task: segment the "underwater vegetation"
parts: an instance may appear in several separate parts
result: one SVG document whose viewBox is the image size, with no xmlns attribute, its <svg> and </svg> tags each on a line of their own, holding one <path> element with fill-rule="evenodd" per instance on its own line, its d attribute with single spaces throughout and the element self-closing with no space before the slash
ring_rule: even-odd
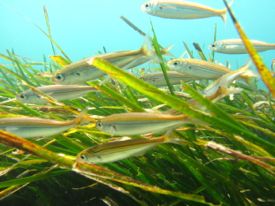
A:
<svg viewBox="0 0 275 206">
<path fill-rule="evenodd" d="M 12 50 L 0 55 L 4 63 L 0 65 L 0 205 L 146 205 L 272 205 L 275 201 L 274 189 L 275 183 L 275 97 L 274 61 L 270 69 L 265 66 L 258 52 L 274 49 L 273 44 L 255 40 L 249 40 L 231 9 L 226 0 L 224 10 L 217 10 L 192 2 L 152 0 L 143 4 L 141 8 L 145 13 L 163 18 L 186 19 L 220 17 L 225 21 L 225 16 L 229 14 L 241 39 L 216 40 L 217 27 L 214 32 L 214 41 L 207 52 L 203 51 L 198 43 L 194 43 L 194 51 L 184 43 L 189 58 L 176 58 L 158 41 L 156 31 L 151 23 L 152 35 L 147 35 L 125 17 L 120 18 L 133 30 L 146 38 L 146 43 L 136 50 L 107 52 L 106 50 L 95 56 L 74 63 L 53 37 L 46 6 L 44 10 L 47 30 L 39 29 L 50 41 L 54 56 L 45 57 L 43 62 L 36 62 L 18 55 Z M 251 72 L 251 62 L 234 70 L 217 63 L 215 52 L 230 54 L 248 53 L 259 73 Z M 153 73 L 139 67 L 146 63 L 157 67 Z M 258 83 L 261 77 L 268 89 L 263 89 Z M 167 56 L 174 57 L 168 61 Z"/>
</svg>

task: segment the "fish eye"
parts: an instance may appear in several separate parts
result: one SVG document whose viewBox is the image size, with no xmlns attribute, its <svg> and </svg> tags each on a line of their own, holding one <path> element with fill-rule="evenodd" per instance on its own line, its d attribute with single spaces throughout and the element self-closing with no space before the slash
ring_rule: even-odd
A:
<svg viewBox="0 0 275 206">
<path fill-rule="evenodd" d="M 82 154 L 81 156 L 80 154 L 80 158 L 83 160 L 86 160 L 86 156 Z"/>
<path fill-rule="evenodd" d="M 175 66 L 179 65 L 177 64 L 179 63 L 175 61 L 173 64 Z"/>
<path fill-rule="evenodd" d="M 215 44 L 212 44 L 211 47 L 214 48 L 215 46 Z"/>
<path fill-rule="evenodd" d="M 96 124 L 97 127 L 101 128 L 103 125 L 101 121 L 99 119 Z"/>
<path fill-rule="evenodd" d="M 60 81 L 64 80 L 64 76 L 61 74 L 57 74 L 55 77 L 56 80 Z"/>
<path fill-rule="evenodd" d="M 148 8 L 149 6 L 149 4 L 145 4 L 145 7 Z"/>
<path fill-rule="evenodd" d="M 22 100 L 23 98 L 24 100 L 25 96 L 24 94 L 20 94 L 19 96 Z"/>
<path fill-rule="evenodd" d="M 74 73 L 78 76 L 80 76 L 80 73 L 78 72 Z"/>
<path fill-rule="evenodd" d="M 114 130 L 118 130 L 117 129 L 115 125 L 112 125 L 112 129 Z"/>
<path fill-rule="evenodd" d="M 98 160 L 102 160 L 102 157 L 100 155 L 96 155 L 96 157 Z"/>
</svg>

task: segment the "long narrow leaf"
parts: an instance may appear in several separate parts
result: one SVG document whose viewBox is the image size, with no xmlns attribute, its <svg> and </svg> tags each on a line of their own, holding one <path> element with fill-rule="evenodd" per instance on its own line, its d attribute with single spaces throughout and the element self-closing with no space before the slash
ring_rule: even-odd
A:
<svg viewBox="0 0 275 206">
<path fill-rule="evenodd" d="M 274 98 L 275 96 L 275 79 L 272 75 L 272 74 L 265 65 L 259 54 L 257 52 L 253 45 L 247 36 L 239 23 L 235 17 L 235 16 L 233 13 L 226 0 L 223 0 L 225 5 L 226 5 L 227 9 L 234 24 L 237 31 L 238 31 L 239 35 L 243 42 L 252 60 L 256 66 L 260 74 L 263 81 L 271 93 Z"/>
</svg>

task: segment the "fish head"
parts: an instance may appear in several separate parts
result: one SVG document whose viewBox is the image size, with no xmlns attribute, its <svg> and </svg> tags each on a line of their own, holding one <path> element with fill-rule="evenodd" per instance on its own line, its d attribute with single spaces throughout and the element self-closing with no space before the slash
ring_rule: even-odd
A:
<svg viewBox="0 0 275 206">
<path fill-rule="evenodd" d="M 104 129 L 103 128 L 103 124 L 101 120 L 97 120 L 96 124 L 96 128 L 100 130 Z"/>
<path fill-rule="evenodd" d="M 99 146 L 95 146 L 87 149 L 86 149 L 78 154 L 76 160 L 78 162 L 95 163 L 101 163 L 102 161 L 102 156 L 94 150 Z"/>
<path fill-rule="evenodd" d="M 82 76 L 84 76 L 83 73 L 84 72 L 73 70 L 71 71 L 60 71 L 56 73 L 53 77 L 53 81 L 57 84 L 64 84 L 62 85 L 69 84 L 74 84 L 78 83 Z"/>
<path fill-rule="evenodd" d="M 176 71 L 184 73 L 187 72 L 187 74 L 189 70 L 193 68 L 192 67 L 188 62 L 186 59 L 182 58 L 180 59 L 173 59 L 168 61 L 167 64 L 170 69 Z"/>
<path fill-rule="evenodd" d="M 99 130 L 107 133 L 113 135 L 115 134 L 117 128 L 116 127 L 114 124 L 107 122 L 102 122 L 101 120 L 97 120 L 96 125 L 97 129 L 99 129 Z"/>
<path fill-rule="evenodd" d="M 141 6 L 141 10 L 144 12 L 152 15 L 156 15 L 158 12 L 158 11 L 162 9 L 158 4 L 157 1 L 153 0 L 149 1 L 148 1 L 142 4 Z"/>
<path fill-rule="evenodd" d="M 17 101 L 19 101 L 25 103 L 29 103 L 33 104 L 40 103 L 42 99 L 41 98 L 39 95 L 29 90 L 26 91 L 18 94 L 16 96 Z"/>
<path fill-rule="evenodd" d="M 152 5 L 151 1 L 146 1 L 148 2 L 143 3 L 140 8 L 141 8 L 142 11 L 146 13 L 150 13 L 151 9 L 152 9 Z"/>
<path fill-rule="evenodd" d="M 89 79 L 89 66 L 85 65 L 76 65 L 78 64 L 77 62 L 75 66 L 74 64 L 69 65 L 58 71 L 57 71 L 52 80 L 57 84 L 64 85 L 84 83 Z"/>
<path fill-rule="evenodd" d="M 220 52 L 224 50 L 225 49 L 226 49 L 225 43 L 224 45 L 221 41 L 215 41 L 213 44 L 209 45 L 209 49 L 212 51 L 216 52 Z"/>
<path fill-rule="evenodd" d="M 84 84 L 88 81 L 90 80 L 94 80 L 103 76 L 104 76 L 104 73 L 98 69 L 92 66 L 88 65 L 83 65 L 79 66 L 69 67 L 62 69 L 56 73 L 53 77 L 53 81 L 57 84 L 66 85 Z"/>
<path fill-rule="evenodd" d="M 53 76 L 53 81 L 58 84 L 64 83 L 62 82 L 66 79 L 65 78 L 64 74 L 63 74 L 59 72 L 57 73 Z"/>
</svg>

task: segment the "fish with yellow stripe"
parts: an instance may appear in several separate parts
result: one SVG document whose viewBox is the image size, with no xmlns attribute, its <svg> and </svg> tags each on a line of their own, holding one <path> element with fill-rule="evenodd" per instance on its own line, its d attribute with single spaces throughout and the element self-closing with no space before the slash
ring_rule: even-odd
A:
<svg viewBox="0 0 275 206">
<path fill-rule="evenodd" d="M 111 134 L 113 136 L 134 135 L 138 135 L 150 133 L 160 133 L 169 130 L 174 129 L 183 125 L 183 124 L 190 123 L 190 119 L 185 115 L 176 115 L 166 114 L 154 112 L 128 112 L 130 113 L 111 114 L 113 115 L 106 116 L 101 119 L 97 120 L 96 127 L 100 130 L 107 133 Z"/>
<path fill-rule="evenodd" d="M 41 86 L 36 88 L 36 89 L 49 96 L 59 101 L 75 99 L 83 96 L 90 92 L 95 92 L 96 90 L 94 87 L 82 85 L 47 85 L 45 86 Z M 16 99 L 24 103 L 35 104 L 45 104 L 48 102 L 44 99 L 34 91 L 30 89 L 27 90 L 21 93 L 17 94 Z"/>
<path fill-rule="evenodd" d="M 85 115 L 80 114 L 79 116 L 72 120 L 66 121 L 60 121 L 49 119 L 40 118 L 32 117 L 14 117 L 0 118 L 0 130 L 3 130 L 22 137 L 25 138 L 41 137 L 45 137 L 55 135 L 63 132 L 80 124 L 85 123 L 88 121 L 88 120 Z"/>
<path fill-rule="evenodd" d="M 172 70 L 179 72 L 183 74 L 195 77 L 213 80 L 215 80 L 228 73 L 232 71 L 233 70 L 231 70 L 225 66 L 211 62 L 203 60 L 191 58 L 190 59 L 186 58 L 177 58 L 171 60 L 167 62 L 168 67 Z M 246 80 L 256 77 L 256 76 L 253 72 L 249 70 L 242 74 L 240 77 Z"/>
<path fill-rule="evenodd" d="M 142 155 L 147 151 L 155 147 L 160 144 L 166 143 L 170 143 L 181 144 L 186 143 L 182 140 L 165 135 L 157 138 L 139 138 L 131 139 L 127 138 L 127 140 L 122 140 L 110 142 L 97 145 L 84 150 L 79 153 L 76 160 L 77 162 L 96 163 L 94 164 L 101 163 L 108 163 L 117 161 L 128 158 L 134 156 L 138 156 Z"/>
<path fill-rule="evenodd" d="M 174 0 L 151 0 L 141 5 L 141 9 L 142 11 L 151 15 L 156 16 L 163 18 L 176 19 L 196 19 L 213 17 L 217 16 L 222 18 L 223 21 L 226 21 L 226 15 L 227 11 L 225 7 L 225 9 L 215 9 L 208 6 L 190 1 Z M 229 4 L 232 5 L 233 1 Z"/>
<path fill-rule="evenodd" d="M 209 49 L 213 51 L 218 53 L 231 54 L 247 54 L 248 52 L 242 40 L 243 39 L 224 39 L 226 40 L 222 40 L 216 41 L 212 44 L 209 47 Z M 250 40 L 250 41 L 255 48 L 257 52 L 262 52 L 270 50 L 275 50 L 275 43 L 270 43 L 262 41 L 256 40 Z"/>
<path fill-rule="evenodd" d="M 93 66 L 89 64 L 90 60 L 94 58 L 94 57 L 101 58 L 108 61 L 116 66 L 120 68 L 127 69 L 133 68 L 140 65 L 153 60 L 157 59 L 155 52 L 151 49 L 145 44 L 141 48 L 137 50 L 121 51 L 99 55 L 92 57 L 67 65 L 56 73 L 53 78 L 53 81 L 57 84 L 84 84 L 88 81 L 95 80 L 104 76 L 105 73 Z M 162 49 L 162 55 L 168 54 L 169 47 L 166 49 Z"/>
</svg>

